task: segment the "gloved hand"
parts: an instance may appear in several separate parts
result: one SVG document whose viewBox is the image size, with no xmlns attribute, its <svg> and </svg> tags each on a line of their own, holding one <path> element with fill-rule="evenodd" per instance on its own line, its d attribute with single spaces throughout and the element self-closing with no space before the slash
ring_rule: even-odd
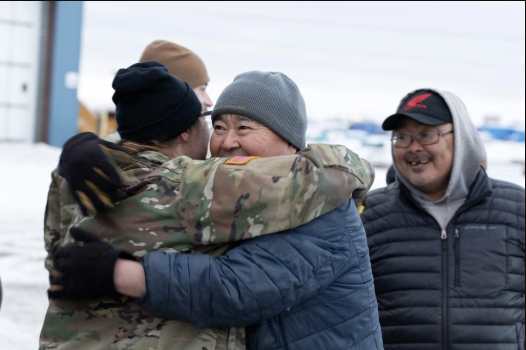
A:
<svg viewBox="0 0 526 350">
<path fill-rule="evenodd" d="M 50 299 L 74 299 L 108 297 L 117 296 L 118 294 L 115 288 L 113 278 L 115 265 L 120 254 L 120 252 L 107 243 L 99 240 L 90 234 L 78 228 L 71 228 L 71 234 L 74 239 L 79 242 L 84 242 L 83 246 L 72 244 L 57 249 L 53 256 L 56 269 L 60 274 L 50 274 L 50 282 L 51 286 L 48 291 L 48 295 Z"/>
<path fill-rule="evenodd" d="M 72 193 L 85 215 L 94 213 L 113 207 L 115 203 L 123 197 L 123 191 L 121 191 L 123 183 L 117 171 L 111 161 L 104 152 L 100 146 L 104 141 L 100 140 L 94 133 L 85 132 L 76 135 L 69 139 L 64 145 L 59 162 L 58 171 L 59 175 L 65 178 L 72 189 Z"/>
</svg>

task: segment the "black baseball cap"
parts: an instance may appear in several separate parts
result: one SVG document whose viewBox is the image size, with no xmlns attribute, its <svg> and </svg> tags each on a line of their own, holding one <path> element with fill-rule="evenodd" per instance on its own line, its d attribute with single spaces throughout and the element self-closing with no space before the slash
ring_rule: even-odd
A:
<svg viewBox="0 0 526 350">
<path fill-rule="evenodd" d="M 420 89 L 408 94 L 401 102 L 396 113 L 386 118 L 381 126 L 385 130 L 392 130 L 397 128 L 402 118 L 410 118 L 422 124 L 434 126 L 452 122 L 452 115 L 445 101 L 439 94 L 432 90 L 424 89 Z"/>
</svg>

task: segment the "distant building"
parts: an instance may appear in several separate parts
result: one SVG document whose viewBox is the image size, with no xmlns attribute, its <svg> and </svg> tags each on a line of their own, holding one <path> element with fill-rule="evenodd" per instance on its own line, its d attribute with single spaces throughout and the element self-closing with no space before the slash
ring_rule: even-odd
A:
<svg viewBox="0 0 526 350">
<path fill-rule="evenodd" d="M 0 1 L 0 142 L 10 141 L 17 142 L 46 142 L 52 145 L 61 146 L 67 138 L 77 132 L 77 117 L 79 113 L 79 105 L 77 99 L 77 88 L 80 53 L 83 3 L 79 1 Z"/>
</svg>

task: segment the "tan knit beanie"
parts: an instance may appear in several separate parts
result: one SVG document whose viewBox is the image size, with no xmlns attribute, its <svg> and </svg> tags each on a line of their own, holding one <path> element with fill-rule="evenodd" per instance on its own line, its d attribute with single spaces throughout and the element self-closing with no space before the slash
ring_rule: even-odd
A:
<svg viewBox="0 0 526 350">
<path fill-rule="evenodd" d="M 176 76 L 180 79 L 186 82 L 193 88 L 209 83 L 209 78 L 205 64 L 200 57 L 190 50 L 182 46 L 175 43 L 163 40 L 155 40 L 144 49 L 139 62 L 156 61 L 164 65 L 170 73 Z"/>
</svg>

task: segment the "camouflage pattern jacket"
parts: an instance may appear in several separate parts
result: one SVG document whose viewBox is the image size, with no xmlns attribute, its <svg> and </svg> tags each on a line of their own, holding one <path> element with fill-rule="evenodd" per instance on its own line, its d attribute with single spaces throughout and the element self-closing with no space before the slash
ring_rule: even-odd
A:
<svg viewBox="0 0 526 350">
<path fill-rule="evenodd" d="M 84 218 L 64 179 L 53 171 L 46 210 L 44 235 L 47 252 L 46 269 L 53 270 L 52 252 L 58 247 L 73 242 L 68 232 L 71 227 L 76 225 L 138 258 L 153 250 L 200 253 L 218 255 L 226 251 L 230 243 L 299 226 L 336 208 L 349 198 L 362 199 L 373 182 L 374 175 L 370 165 L 345 147 L 333 145 L 312 145 L 298 155 L 267 158 L 246 157 L 216 158 L 200 161 L 183 156 L 171 160 L 160 153 L 125 141 L 120 147 L 103 149 L 114 162 L 126 183 L 129 196 L 108 211 Z M 156 318 L 149 314 L 129 298 L 123 297 L 119 299 L 104 299 L 85 301 L 51 300 L 40 337 L 40 349 L 179 349 L 200 350 L 245 349 L 244 329 L 200 329 L 185 322 Z"/>
</svg>

